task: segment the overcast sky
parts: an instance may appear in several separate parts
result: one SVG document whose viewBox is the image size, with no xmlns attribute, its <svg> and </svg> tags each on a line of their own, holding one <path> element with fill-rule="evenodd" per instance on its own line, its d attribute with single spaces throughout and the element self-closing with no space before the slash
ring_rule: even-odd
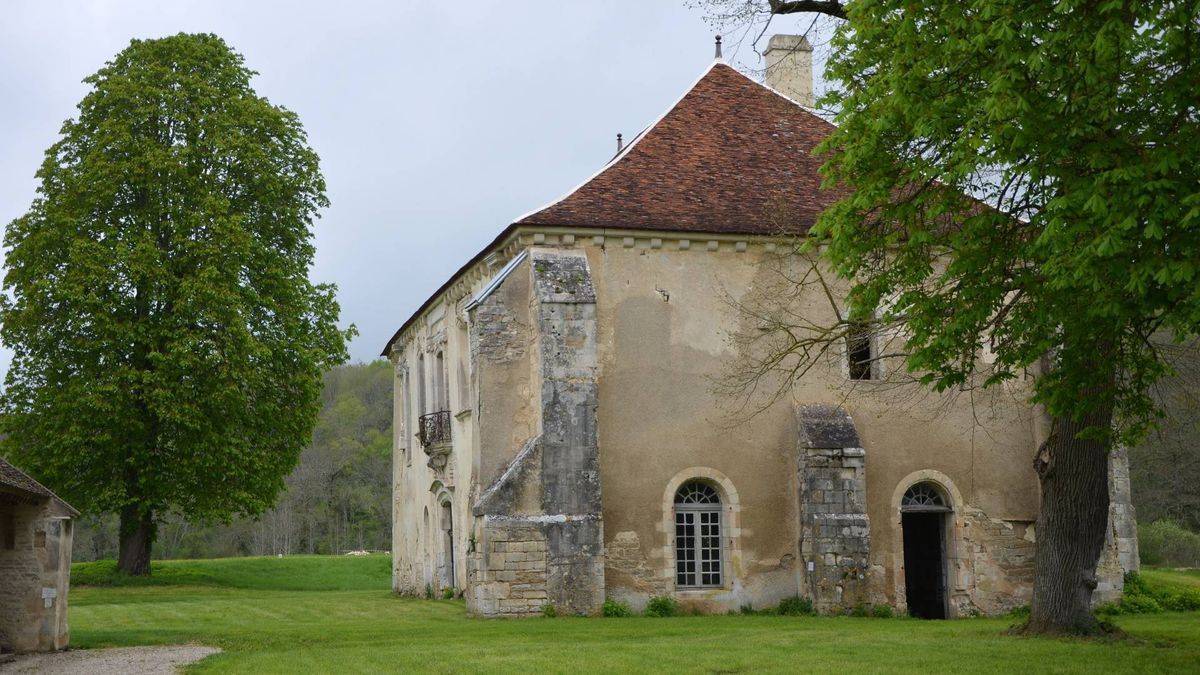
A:
<svg viewBox="0 0 1200 675">
<path fill-rule="evenodd" d="M 0 225 L 24 213 L 35 193 L 34 171 L 85 90 L 81 81 L 135 38 L 152 38 L 182 32 L 213 32 L 223 37 L 259 75 L 253 83 L 259 94 L 298 113 L 320 158 L 332 204 L 317 224 L 314 280 L 337 283 L 343 324 L 355 323 L 361 334 L 350 347 L 353 361 L 374 359 L 392 332 L 451 274 L 517 216 L 558 197 L 593 172 L 614 153 L 616 132 L 629 138 L 663 112 L 712 61 L 714 28 L 682 0 L 572 1 L 350 2 L 296 0 L 291 2 L 227 1 L 7 0 L 0 33 Z M 750 41 L 726 37 L 726 58 L 748 73 L 763 66 Z M 804 32 L 809 18 L 777 19 L 770 32 Z M 0 371 L 7 368 L 9 353 L 0 354 Z"/>
</svg>

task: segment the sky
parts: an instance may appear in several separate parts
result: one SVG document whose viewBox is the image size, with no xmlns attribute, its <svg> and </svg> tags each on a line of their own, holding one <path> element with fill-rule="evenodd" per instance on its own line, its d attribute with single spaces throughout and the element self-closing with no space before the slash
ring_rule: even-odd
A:
<svg viewBox="0 0 1200 675">
<path fill-rule="evenodd" d="M 518 216 L 559 197 L 595 171 L 613 154 L 618 131 L 628 139 L 664 112 L 711 63 L 717 31 L 703 11 L 680 0 L 337 2 L 326 1 L 6 0 L 0 38 L 0 226 L 23 214 L 36 194 L 35 170 L 87 89 L 81 81 L 135 39 L 187 32 L 212 32 L 224 38 L 258 74 L 252 83 L 259 94 L 298 113 L 320 158 L 331 204 L 316 225 L 313 281 L 337 284 L 343 325 L 355 324 L 360 334 L 350 345 L 352 362 L 375 359 L 389 337 L 441 283 Z M 746 73 L 761 72 L 766 36 L 753 45 L 758 29 L 725 36 L 725 58 Z M 768 34 L 805 32 L 812 17 L 776 17 Z M 11 352 L 0 350 L 0 372 L 7 369 Z"/>
</svg>

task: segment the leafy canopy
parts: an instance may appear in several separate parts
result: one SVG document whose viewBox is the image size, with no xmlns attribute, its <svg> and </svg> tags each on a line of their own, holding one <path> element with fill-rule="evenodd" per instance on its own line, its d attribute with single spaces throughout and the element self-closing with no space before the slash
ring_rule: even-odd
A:
<svg viewBox="0 0 1200 675">
<path fill-rule="evenodd" d="M 1149 337 L 1163 331 L 1181 340 L 1197 334 L 1200 312 L 1200 2 L 1044 0 L 861 0 L 847 4 L 850 21 L 838 26 L 827 73 L 842 86 L 825 101 L 838 111 L 839 126 L 825 144 L 827 181 L 854 189 L 825 214 L 813 233 L 840 274 L 855 280 L 850 302 L 862 313 L 876 312 L 908 329 L 907 366 L 939 389 L 1015 378 L 1046 354 L 1054 354 L 1050 370 L 1036 380 L 1036 397 L 1055 415 L 1077 418 L 1111 404 L 1128 438 L 1136 437 L 1157 414 L 1146 388 L 1167 370 Z M 986 345 L 997 357 L 993 369 L 979 374 L 977 356 Z"/>
<path fill-rule="evenodd" d="M 131 505 L 203 518 L 256 513 L 270 505 L 309 439 L 320 406 L 321 372 L 344 359 L 348 332 L 339 331 L 333 286 L 311 284 L 307 275 L 313 260 L 312 223 L 327 200 L 318 162 L 297 116 L 254 93 L 244 60 L 215 35 L 182 35 L 134 42 L 85 82 L 92 87 L 45 156 L 36 201 L 6 230 L 7 265 L 0 337 L 15 353 L 2 398 L 5 448 L 82 509 L 109 510 Z"/>
</svg>

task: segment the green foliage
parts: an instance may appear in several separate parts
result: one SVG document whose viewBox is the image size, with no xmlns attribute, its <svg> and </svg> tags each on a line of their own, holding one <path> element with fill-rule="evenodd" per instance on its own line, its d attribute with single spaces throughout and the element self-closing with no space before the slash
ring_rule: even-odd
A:
<svg viewBox="0 0 1200 675">
<path fill-rule="evenodd" d="M 1022 623 L 1026 622 L 1029 618 L 1031 613 L 1031 609 L 1029 605 L 1020 605 L 1009 611 L 1005 616 L 1011 619 L 1019 620 Z"/>
<path fill-rule="evenodd" d="M 544 618 L 557 618 L 557 610 L 555 606 L 550 603 L 546 603 L 541 608 L 541 612 Z"/>
<path fill-rule="evenodd" d="M 1193 587 L 1183 586 L 1167 583 L 1154 583 L 1134 571 L 1126 575 L 1123 595 L 1119 601 L 1106 603 L 1097 609 L 1097 613 L 1110 615 L 1127 614 L 1150 614 L 1165 611 L 1200 611 L 1200 583 Z"/>
<path fill-rule="evenodd" d="M 224 519 L 237 514 L 259 514 L 272 505 L 311 435 L 320 406 L 322 372 L 345 359 L 347 333 L 338 329 L 334 287 L 308 281 L 314 255 L 312 223 L 327 200 L 318 162 L 297 116 L 255 94 L 243 59 L 215 35 L 183 35 L 135 41 L 86 81 L 90 88 L 38 170 L 38 195 L 26 214 L 7 226 L 5 291 L 0 304 L 0 338 L 14 353 L 3 396 L 4 451 L 84 511 L 135 509 L 141 518 L 171 512 L 190 519 Z"/>
<path fill-rule="evenodd" d="M 815 615 L 815 610 L 811 599 L 798 596 L 793 596 L 782 600 L 775 611 L 780 615 L 789 616 L 804 616 Z"/>
<path fill-rule="evenodd" d="M 644 612 L 645 616 L 652 617 L 673 617 L 679 615 L 679 606 L 675 599 L 669 596 L 657 596 L 651 598 L 648 603 Z"/>
<path fill-rule="evenodd" d="M 849 615 L 853 617 L 864 618 L 870 615 L 870 605 L 864 604 L 860 604 L 855 606 L 850 610 Z"/>
<path fill-rule="evenodd" d="M 849 21 L 837 28 L 826 76 L 840 84 L 823 103 L 838 111 L 836 128 L 821 149 L 829 153 L 824 171 L 829 184 L 849 188 L 813 229 L 813 242 L 827 244 L 827 261 L 854 285 L 848 298 L 855 315 L 904 325 L 907 368 L 938 390 L 997 383 L 1022 377 L 1048 353 L 1056 356 L 1051 368 L 1035 382 L 1035 397 L 1056 417 L 1078 419 L 1098 411 L 1115 410 L 1122 441 L 1137 441 L 1158 412 L 1147 391 L 1168 369 L 1148 337 L 1159 330 L 1185 341 L 1200 331 L 1200 144 L 1200 118 L 1194 112 L 1200 76 L 1200 6 L 1193 2 L 1099 3 L 1040 0 L 875 0 L 848 4 Z M 996 360 L 985 368 L 977 357 L 986 344 Z"/>
<path fill-rule="evenodd" d="M 623 618 L 632 616 L 632 612 L 628 604 L 617 600 L 608 599 L 603 603 L 602 610 L 602 616 L 612 618 Z"/>
<path fill-rule="evenodd" d="M 1148 565 L 1164 565 L 1184 567 L 1200 567 L 1200 534 L 1188 531 L 1177 523 L 1169 520 L 1160 520 L 1152 523 L 1138 525 L 1138 543 L 1141 562 Z"/>
<path fill-rule="evenodd" d="M 442 599 L 447 600 L 454 599 L 455 595 L 455 588 L 449 587 L 442 590 Z"/>
<path fill-rule="evenodd" d="M 236 518 L 230 523 L 198 524 L 170 514 L 160 522 L 154 553 L 157 558 L 204 558 L 246 555 L 343 553 L 348 550 L 388 550 L 391 545 L 391 469 L 392 367 L 387 361 L 379 360 L 370 363 L 339 366 L 325 372 L 319 417 L 310 445 L 301 453 L 299 464 L 284 481 L 286 486 L 275 506 L 260 516 Z M 74 560 L 85 561 L 116 557 L 117 550 L 117 522 L 113 514 L 87 514 L 75 523 Z"/>
<path fill-rule="evenodd" d="M 890 605 L 884 604 L 873 605 L 871 612 L 871 616 L 875 618 L 887 619 L 894 618 L 895 615 L 894 610 Z"/>
</svg>

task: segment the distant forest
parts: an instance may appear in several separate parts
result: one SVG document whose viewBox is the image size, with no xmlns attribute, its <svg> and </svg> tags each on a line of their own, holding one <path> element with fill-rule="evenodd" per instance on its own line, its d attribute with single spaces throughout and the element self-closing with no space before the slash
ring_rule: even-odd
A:
<svg viewBox="0 0 1200 675">
<path fill-rule="evenodd" d="M 323 406 L 311 445 L 303 451 L 298 466 L 286 480 L 287 487 L 276 506 L 257 519 L 239 519 L 227 524 L 190 523 L 170 518 L 160 525 L 154 549 L 155 558 L 190 558 L 311 553 L 334 554 L 352 550 L 391 550 L 390 474 L 391 464 L 392 368 L 387 361 L 338 367 L 325 375 Z M 74 560 L 87 561 L 117 556 L 117 519 L 111 514 L 82 516 L 75 531 Z"/>
</svg>

